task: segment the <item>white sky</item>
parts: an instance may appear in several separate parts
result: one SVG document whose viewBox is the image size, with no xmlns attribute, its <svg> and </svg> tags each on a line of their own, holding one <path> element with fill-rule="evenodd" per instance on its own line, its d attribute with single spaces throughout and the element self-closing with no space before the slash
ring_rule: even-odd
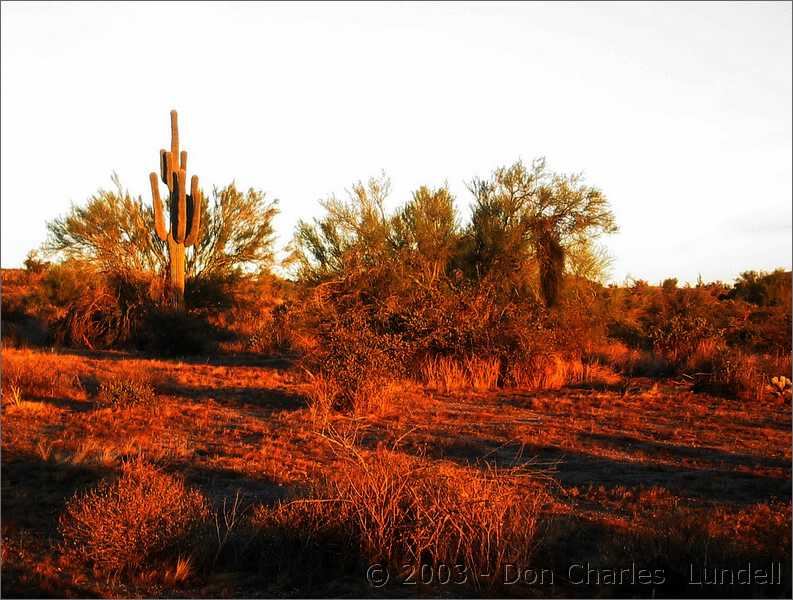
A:
<svg viewBox="0 0 793 600">
<path fill-rule="evenodd" d="M 399 4 L 139 3 L 2 3 L 1 133 L 2 267 L 19 266 L 28 251 L 44 241 L 47 221 L 86 200 L 101 187 L 112 190 L 112 170 L 133 194 L 151 202 L 147 173 L 158 168 L 158 150 L 169 145 L 169 110 L 179 110 L 181 145 L 189 154 L 189 175 L 198 174 L 205 190 L 235 181 L 241 188 L 255 187 L 280 200 L 278 249 L 290 240 L 297 219 L 320 215 L 318 200 L 385 170 L 392 180 L 392 207 L 403 203 L 417 186 L 448 183 L 466 217 L 471 199 L 463 183 L 498 166 L 545 155 L 552 170 L 583 173 L 609 197 L 622 232 L 606 240 L 615 261 L 612 280 L 621 281 L 629 274 L 655 283 L 666 277 L 731 281 L 741 270 L 791 267 L 792 55 L 791 3 L 486 3 Z"/>
</svg>

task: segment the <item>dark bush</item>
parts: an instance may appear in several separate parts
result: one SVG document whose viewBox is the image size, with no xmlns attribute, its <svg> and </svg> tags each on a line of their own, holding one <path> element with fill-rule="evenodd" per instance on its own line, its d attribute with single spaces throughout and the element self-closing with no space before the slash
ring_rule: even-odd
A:
<svg viewBox="0 0 793 600">
<path fill-rule="evenodd" d="M 189 309 L 209 313 L 219 313 L 229 310 L 235 306 L 235 293 L 242 277 L 237 273 L 227 273 L 225 274 L 211 274 L 200 278 L 192 277 L 187 279 L 185 287 L 185 304 Z"/>
<path fill-rule="evenodd" d="M 782 269 L 778 269 L 770 273 L 751 271 L 744 272 L 738 277 L 734 286 L 725 296 L 729 299 L 740 299 L 752 304 L 763 307 L 768 306 L 790 306 L 791 300 L 791 272 Z"/>
<path fill-rule="evenodd" d="M 204 316 L 182 310 L 165 308 L 153 308 L 146 313 L 135 333 L 132 342 L 137 349 L 159 355 L 174 356 L 185 356 L 211 354 L 217 351 L 219 341 L 223 339 L 223 332 L 208 322 Z"/>
</svg>

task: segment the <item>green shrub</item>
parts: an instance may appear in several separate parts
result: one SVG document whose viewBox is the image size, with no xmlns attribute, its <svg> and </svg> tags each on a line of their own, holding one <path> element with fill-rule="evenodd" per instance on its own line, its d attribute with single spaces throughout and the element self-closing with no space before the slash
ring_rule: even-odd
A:
<svg viewBox="0 0 793 600">
<path fill-rule="evenodd" d="M 282 354 L 294 349 L 293 328 L 293 312 L 291 303 L 285 303 L 277 306 L 271 311 L 258 319 L 257 325 L 246 341 L 245 350 L 253 352 L 271 355 Z"/>
</svg>

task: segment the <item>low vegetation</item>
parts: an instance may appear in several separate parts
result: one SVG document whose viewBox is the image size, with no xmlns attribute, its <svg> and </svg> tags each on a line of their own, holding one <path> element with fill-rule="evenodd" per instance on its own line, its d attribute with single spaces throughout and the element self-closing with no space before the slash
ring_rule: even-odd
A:
<svg viewBox="0 0 793 600">
<path fill-rule="evenodd" d="M 617 228 L 605 194 L 579 177 L 553 173 L 542 160 L 498 168 L 489 178 L 471 180 L 472 216 L 464 223 L 447 188 L 420 187 L 402 207 L 386 212 L 389 183 L 385 177 L 354 185 L 347 199 L 329 198 L 319 219 L 298 224 L 283 279 L 273 273 L 272 223 L 277 207 L 254 189 L 242 194 L 233 185 L 201 197 L 201 232 L 185 255 L 184 295 L 173 303 L 166 246 L 155 232 L 155 212 L 122 190 L 102 192 L 52 223 L 45 255 L 30 254 L 24 269 L 2 271 L 3 594 L 70 596 L 407 596 L 686 596 L 689 565 L 790 565 L 791 273 L 744 272 L 735 282 L 605 284 L 609 261 L 597 241 Z M 591 564 L 602 570 L 636 562 L 665 574 L 664 583 L 573 584 L 570 564 Z M 790 577 L 774 587 L 713 585 L 715 595 L 789 596 Z M 541 588 L 528 577 L 547 571 L 553 580 Z M 366 577 L 373 567 L 388 574 L 386 583 Z M 516 567 L 522 576 L 504 582 Z"/>
<path fill-rule="evenodd" d="M 196 543 L 209 518 L 209 505 L 200 493 L 186 488 L 182 481 L 140 461 L 121 464 L 121 475 L 115 480 L 102 480 L 96 488 L 77 494 L 68 501 L 59 522 L 59 530 L 62 537 L 64 554 L 89 565 L 101 573 L 116 575 L 123 572 L 138 572 L 156 560 L 168 557 L 188 556 L 201 546 Z"/>
</svg>

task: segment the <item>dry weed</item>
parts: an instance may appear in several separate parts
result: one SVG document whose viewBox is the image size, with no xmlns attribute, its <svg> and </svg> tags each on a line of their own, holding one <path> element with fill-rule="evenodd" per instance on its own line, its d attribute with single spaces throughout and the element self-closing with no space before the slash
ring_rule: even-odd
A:
<svg viewBox="0 0 793 600">
<path fill-rule="evenodd" d="M 137 406 L 150 406 L 156 403 L 157 397 L 153 386 L 146 376 L 139 374 L 117 374 L 100 383 L 98 397 L 99 401 L 115 407 L 122 408 Z"/>
<path fill-rule="evenodd" d="M 565 358 L 555 354 L 537 354 L 520 361 L 515 361 L 510 365 L 508 378 L 510 382 L 519 387 L 531 390 L 556 389 L 572 383 L 581 383 L 585 379 L 586 370 L 580 359 L 573 359 Z"/>
<path fill-rule="evenodd" d="M 406 565 L 440 564 L 461 565 L 467 570 L 471 584 L 478 588 L 490 584 L 477 578 L 476 573 L 500 573 L 507 563 L 530 564 L 537 540 L 540 513 L 547 499 L 545 489 L 524 470 L 466 470 L 451 464 L 433 462 L 388 448 L 364 454 L 340 435 L 325 437 L 335 448 L 338 464 L 333 473 L 321 479 L 308 497 L 278 504 L 273 508 L 261 505 L 254 513 L 254 521 L 269 541 L 270 552 L 288 547 L 295 553 L 310 548 L 315 555 L 326 556 L 327 550 L 317 546 L 318 541 L 338 552 L 347 549 L 347 561 L 356 559 L 348 554 L 350 547 L 369 562 L 383 561 L 399 569 Z"/>
<path fill-rule="evenodd" d="M 121 477 L 103 481 L 95 488 L 77 494 L 68 502 L 59 522 L 65 554 L 92 565 L 101 572 L 112 574 L 124 571 L 133 572 L 156 560 L 175 554 L 189 554 L 199 550 L 197 536 L 205 529 L 209 516 L 209 505 L 198 491 L 186 488 L 182 480 L 141 461 L 135 461 L 123 464 Z"/>
</svg>

